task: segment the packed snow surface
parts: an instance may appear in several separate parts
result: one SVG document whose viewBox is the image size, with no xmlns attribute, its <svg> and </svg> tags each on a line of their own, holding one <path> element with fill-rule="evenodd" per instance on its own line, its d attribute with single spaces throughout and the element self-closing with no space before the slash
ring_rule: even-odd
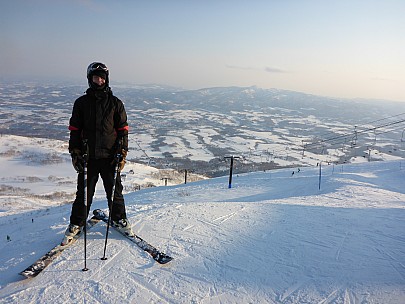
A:
<svg viewBox="0 0 405 304">
<path fill-rule="evenodd" d="M 71 205 L 46 203 L 45 207 L 25 205 L 15 211 L 12 204 L 7 205 L 3 198 L 0 213 L 0 301 L 4 303 L 405 303 L 405 167 L 399 160 L 367 163 L 316 167 L 305 167 L 253 173 L 233 176 L 232 188 L 228 188 L 228 177 L 211 179 L 175 186 L 161 186 L 125 194 L 128 217 L 136 233 L 149 242 L 175 259 L 168 264 L 160 266 L 146 253 L 139 249 L 114 230 L 110 232 L 107 249 L 107 261 L 102 260 L 106 228 L 105 223 L 99 223 L 87 233 L 87 272 L 83 272 L 84 262 L 84 242 L 83 237 L 69 248 L 36 278 L 25 280 L 18 274 L 61 240 L 69 221 Z M 106 208 L 105 200 L 101 195 L 93 204 L 93 208 Z M 39 166 L 29 176 L 39 175 L 44 168 Z M 62 177 L 69 174 L 61 171 L 48 173 Z"/>
</svg>

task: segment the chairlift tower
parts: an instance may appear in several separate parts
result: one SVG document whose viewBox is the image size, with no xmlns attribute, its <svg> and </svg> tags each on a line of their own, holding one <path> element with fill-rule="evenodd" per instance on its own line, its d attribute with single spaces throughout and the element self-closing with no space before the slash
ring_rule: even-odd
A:
<svg viewBox="0 0 405 304">
<path fill-rule="evenodd" d="M 241 157 L 235 156 L 230 156 L 228 157 L 224 157 L 224 159 L 228 159 L 232 160 L 230 162 L 230 170 L 229 181 L 228 188 L 230 189 L 232 186 L 232 179 L 233 169 L 234 159 L 238 159 Z"/>
</svg>

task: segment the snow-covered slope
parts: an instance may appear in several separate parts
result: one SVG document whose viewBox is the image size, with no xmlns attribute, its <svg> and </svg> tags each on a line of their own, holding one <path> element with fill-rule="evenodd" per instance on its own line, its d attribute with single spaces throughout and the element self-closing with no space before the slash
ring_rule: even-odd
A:
<svg viewBox="0 0 405 304">
<path fill-rule="evenodd" d="M 116 232 L 111 231 L 107 251 L 108 260 L 101 261 L 106 227 L 102 222 L 89 231 L 87 249 L 87 272 L 82 272 L 84 252 L 83 238 L 67 250 L 39 276 L 31 280 L 22 280 L 18 273 L 61 240 L 68 221 L 70 205 L 29 208 L 0 213 L 0 298 L 3 303 L 405 303 L 405 167 L 400 161 L 392 161 L 334 166 L 322 166 L 321 186 L 319 191 L 319 168 L 288 169 L 234 176 L 233 188 L 229 189 L 227 177 L 206 180 L 184 185 L 152 188 L 126 194 L 129 218 L 137 234 L 175 258 L 165 266 L 158 265 L 145 253 L 137 248 Z M 94 203 L 94 207 L 106 208 L 105 200 L 101 197 Z"/>
</svg>

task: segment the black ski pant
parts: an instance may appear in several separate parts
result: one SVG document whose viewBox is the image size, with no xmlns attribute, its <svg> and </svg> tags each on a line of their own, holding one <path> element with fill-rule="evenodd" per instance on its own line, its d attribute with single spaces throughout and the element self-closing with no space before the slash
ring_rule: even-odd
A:
<svg viewBox="0 0 405 304">
<path fill-rule="evenodd" d="M 82 172 L 78 174 L 76 198 L 72 206 L 72 210 L 70 218 L 70 223 L 75 225 L 84 226 L 86 220 L 88 216 L 95 191 L 96 186 L 99 176 L 101 176 L 108 201 L 109 210 L 111 211 L 111 218 L 113 221 L 117 221 L 126 217 L 126 213 L 124 199 L 122 193 L 123 188 L 120 173 L 117 174 L 113 203 L 111 199 L 114 180 L 115 165 L 113 163 L 112 159 L 89 159 L 87 166 L 87 213 L 85 213 L 84 198 L 84 173 Z"/>
</svg>

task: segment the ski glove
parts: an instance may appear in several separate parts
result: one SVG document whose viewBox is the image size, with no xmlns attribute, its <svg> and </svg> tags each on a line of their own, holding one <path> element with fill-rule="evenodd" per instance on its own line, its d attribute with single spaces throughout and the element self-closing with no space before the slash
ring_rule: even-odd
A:
<svg viewBox="0 0 405 304">
<path fill-rule="evenodd" d="M 84 161 L 81 150 L 79 149 L 73 149 L 71 152 L 72 164 L 75 169 L 78 172 L 76 173 L 80 173 L 84 171 Z"/>
<path fill-rule="evenodd" d="M 124 149 L 122 149 L 121 152 L 121 156 L 118 161 L 118 170 L 120 173 L 123 169 L 125 165 L 126 161 L 127 151 Z M 116 161 L 114 158 L 113 164 L 117 165 L 116 164 Z"/>
</svg>

